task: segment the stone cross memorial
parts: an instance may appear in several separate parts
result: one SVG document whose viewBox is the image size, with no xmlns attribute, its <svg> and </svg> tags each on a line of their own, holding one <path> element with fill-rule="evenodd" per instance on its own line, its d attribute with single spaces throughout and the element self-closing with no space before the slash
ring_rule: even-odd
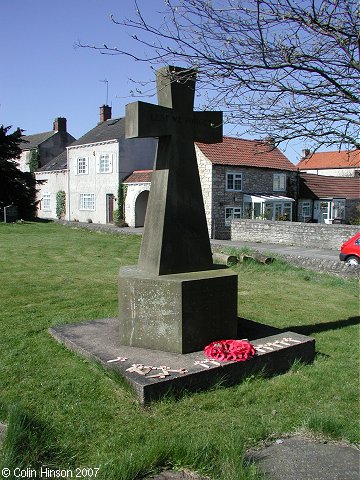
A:
<svg viewBox="0 0 360 480">
<path fill-rule="evenodd" d="M 196 158 L 194 142 L 217 143 L 222 141 L 222 112 L 194 112 L 195 71 L 168 66 L 157 71 L 158 106 L 138 101 L 126 106 L 126 138 L 158 137 L 158 144 L 138 265 L 122 267 L 119 274 L 120 343 L 125 345 L 179 353 L 188 353 L 203 349 L 211 341 L 236 337 L 237 301 L 237 276 L 226 268 L 214 267 L 212 260 L 211 249 Z"/>
</svg>

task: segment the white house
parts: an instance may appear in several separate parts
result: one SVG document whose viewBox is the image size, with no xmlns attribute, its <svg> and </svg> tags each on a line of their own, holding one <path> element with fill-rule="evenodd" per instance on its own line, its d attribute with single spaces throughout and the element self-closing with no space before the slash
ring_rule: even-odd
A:
<svg viewBox="0 0 360 480">
<path fill-rule="evenodd" d="M 66 200 L 65 213 L 64 218 L 72 221 L 77 220 L 82 222 L 107 223 L 113 223 L 113 210 L 118 207 L 118 189 L 123 179 L 133 171 L 139 169 L 152 167 L 156 146 L 156 139 L 125 139 L 125 122 L 124 118 L 111 119 L 111 107 L 103 105 L 100 109 L 100 122 L 91 130 L 67 147 L 67 153 L 60 156 L 36 172 L 36 178 L 45 180 L 44 184 L 40 186 L 38 196 L 40 205 L 37 216 L 45 218 L 56 218 L 56 196 L 58 191 L 64 191 Z"/>
<path fill-rule="evenodd" d="M 303 173 L 313 174 L 325 176 L 348 177 L 353 177 L 360 174 L 360 150 L 344 151 L 318 152 L 311 154 L 309 150 L 303 150 L 303 157 L 297 165 L 298 169 Z"/>
<path fill-rule="evenodd" d="M 46 165 L 35 172 L 36 179 L 43 182 L 38 186 L 37 199 L 39 201 L 37 213 L 39 218 L 56 218 L 56 198 L 57 192 L 62 191 L 66 192 L 68 184 L 67 157 L 67 152 L 65 149 L 60 155 L 56 157 Z"/>
<path fill-rule="evenodd" d="M 29 135 L 23 135 L 20 147 L 22 151 L 19 159 L 15 160 L 19 163 L 19 169 L 25 172 L 33 171 L 47 164 L 53 159 L 63 152 L 65 148 L 75 140 L 73 136 L 67 132 L 67 118 L 59 117 L 53 121 L 53 130 L 45 132 Z"/>
</svg>

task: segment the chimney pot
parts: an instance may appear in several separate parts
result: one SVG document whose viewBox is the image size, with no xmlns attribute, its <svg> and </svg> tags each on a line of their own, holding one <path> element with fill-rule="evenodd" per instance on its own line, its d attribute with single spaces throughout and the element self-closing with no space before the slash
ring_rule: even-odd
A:
<svg viewBox="0 0 360 480">
<path fill-rule="evenodd" d="M 100 108 L 100 123 L 111 119 L 112 111 L 112 107 L 107 105 L 102 105 Z"/>
</svg>

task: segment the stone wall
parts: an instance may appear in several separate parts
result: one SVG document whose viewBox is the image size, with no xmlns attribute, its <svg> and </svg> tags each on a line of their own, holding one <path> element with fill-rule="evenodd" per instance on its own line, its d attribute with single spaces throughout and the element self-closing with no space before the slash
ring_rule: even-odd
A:
<svg viewBox="0 0 360 480">
<path fill-rule="evenodd" d="M 195 146 L 196 154 L 199 173 L 203 197 L 205 211 L 207 222 L 208 227 L 209 235 L 212 236 L 212 190 L 212 164 L 202 152 L 196 144 Z"/>
<path fill-rule="evenodd" d="M 245 241 L 271 243 L 282 243 L 286 245 L 303 246 L 314 248 L 319 248 L 339 250 L 342 243 L 360 231 L 360 227 L 355 225 L 331 225 L 295 222 L 270 221 L 266 220 L 252 220 L 240 219 L 238 220 L 233 220 L 231 226 L 231 240 L 236 241 Z"/>
</svg>

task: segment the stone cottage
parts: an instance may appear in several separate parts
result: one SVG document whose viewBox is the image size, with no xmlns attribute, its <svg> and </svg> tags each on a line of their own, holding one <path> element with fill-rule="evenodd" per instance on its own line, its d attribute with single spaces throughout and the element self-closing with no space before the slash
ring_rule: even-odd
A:
<svg viewBox="0 0 360 480">
<path fill-rule="evenodd" d="M 350 177 L 315 175 L 301 172 L 299 182 L 298 221 L 305 222 L 312 222 L 329 224 L 334 223 L 353 223 L 360 214 L 360 176 Z"/>
<path fill-rule="evenodd" d="M 195 147 L 207 221 L 210 235 L 215 238 L 225 238 L 229 236 L 231 220 L 235 218 L 262 218 L 292 220 L 294 216 L 294 204 L 297 192 L 297 174 L 296 167 L 276 148 L 269 142 L 228 137 L 224 137 L 222 143 L 214 144 L 195 143 Z M 123 181 L 127 189 L 125 205 L 125 218 L 130 226 L 142 226 L 151 179 L 151 170 L 135 171 Z"/>
</svg>

